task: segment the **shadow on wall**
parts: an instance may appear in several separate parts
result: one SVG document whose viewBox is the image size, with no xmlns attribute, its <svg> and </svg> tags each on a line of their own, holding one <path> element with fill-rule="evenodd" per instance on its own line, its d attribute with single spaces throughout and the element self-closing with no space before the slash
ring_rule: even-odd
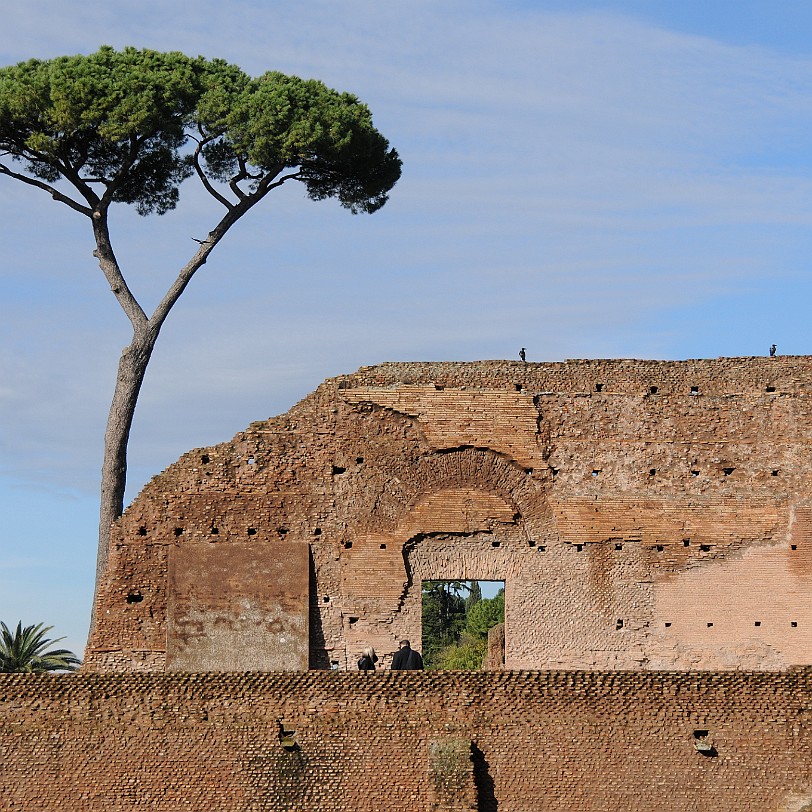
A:
<svg viewBox="0 0 812 812">
<path fill-rule="evenodd" d="M 471 751 L 473 764 L 474 782 L 477 791 L 478 805 L 478 812 L 497 812 L 498 806 L 494 790 L 494 780 L 490 773 L 490 765 L 481 749 L 473 741 Z"/>
<path fill-rule="evenodd" d="M 325 640 L 320 609 L 318 602 L 318 589 L 315 565 L 311 548 L 309 554 L 309 605 L 310 627 L 309 656 L 309 669 L 315 669 L 330 670 L 330 658 L 325 646 Z"/>
</svg>

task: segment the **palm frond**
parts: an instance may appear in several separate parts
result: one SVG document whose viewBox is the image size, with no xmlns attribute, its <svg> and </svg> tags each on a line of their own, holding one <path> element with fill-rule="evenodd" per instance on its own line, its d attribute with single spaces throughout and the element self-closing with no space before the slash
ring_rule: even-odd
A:
<svg viewBox="0 0 812 812">
<path fill-rule="evenodd" d="M 42 673 L 54 671 L 75 671 L 81 661 L 70 651 L 65 649 L 48 650 L 50 646 L 64 639 L 60 638 L 53 640 L 44 637 L 53 627 L 40 623 L 23 628 L 20 620 L 13 633 L 4 622 L 0 622 L 0 673 Z"/>
</svg>

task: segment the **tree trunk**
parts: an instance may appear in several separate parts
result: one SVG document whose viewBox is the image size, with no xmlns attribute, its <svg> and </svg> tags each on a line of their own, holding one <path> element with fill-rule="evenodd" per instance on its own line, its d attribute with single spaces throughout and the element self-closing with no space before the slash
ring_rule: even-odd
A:
<svg viewBox="0 0 812 812">
<path fill-rule="evenodd" d="M 119 362 L 116 383 L 106 427 L 101 482 L 101 495 L 96 587 L 97 594 L 107 568 L 112 524 L 122 515 L 126 482 L 128 441 L 139 394 L 159 330 L 151 324 L 146 330 L 137 332 L 129 346 L 124 349 Z"/>
<path fill-rule="evenodd" d="M 95 610 L 98 606 L 98 595 L 107 572 L 112 524 L 123 514 L 126 483 L 128 441 L 139 394 L 151 356 L 161 328 L 170 311 L 198 269 L 206 263 L 209 254 L 233 225 L 272 189 L 282 184 L 288 177 L 272 182 L 283 166 L 267 175 L 254 192 L 243 196 L 238 204 L 230 205 L 220 221 L 201 243 L 194 255 L 183 268 L 149 319 L 130 290 L 115 257 L 109 235 L 106 208 L 97 205 L 92 217 L 96 249 L 94 253 L 116 299 L 133 326 L 133 340 L 123 351 L 119 362 L 116 384 L 106 427 L 102 468 L 98 551 L 91 634 L 95 626 Z"/>
</svg>

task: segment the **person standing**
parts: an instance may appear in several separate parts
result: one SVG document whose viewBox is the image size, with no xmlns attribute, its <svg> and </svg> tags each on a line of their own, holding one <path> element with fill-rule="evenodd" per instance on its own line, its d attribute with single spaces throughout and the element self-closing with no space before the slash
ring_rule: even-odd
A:
<svg viewBox="0 0 812 812">
<path fill-rule="evenodd" d="M 370 647 L 366 647 L 363 651 L 361 656 L 357 663 L 359 671 L 372 671 L 376 670 L 375 664 L 378 660 L 374 648 Z"/>
<path fill-rule="evenodd" d="M 394 654 L 391 667 L 391 670 L 423 670 L 423 660 L 420 653 L 411 649 L 409 640 L 405 639 L 399 642 L 399 650 Z"/>
</svg>

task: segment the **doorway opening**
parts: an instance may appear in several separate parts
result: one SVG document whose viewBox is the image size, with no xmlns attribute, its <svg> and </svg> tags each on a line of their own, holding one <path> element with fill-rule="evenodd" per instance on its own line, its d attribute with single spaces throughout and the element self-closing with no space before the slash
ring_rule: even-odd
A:
<svg viewBox="0 0 812 812">
<path fill-rule="evenodd" d="M 481 670 L 488 651 L 488 633 L 491 628 L 504 623 L 504 581 L 424 580 L 421 584 L 422 606 L 422 650 L 425 669 L 438 669 Z"/>
</svg>

